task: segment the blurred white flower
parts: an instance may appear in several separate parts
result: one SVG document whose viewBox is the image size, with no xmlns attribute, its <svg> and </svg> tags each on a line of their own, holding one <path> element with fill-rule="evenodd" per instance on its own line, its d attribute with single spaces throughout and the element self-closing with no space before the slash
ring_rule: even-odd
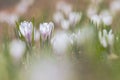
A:
<svg viewBox="0 0 120 80">
<path fill-rule="evenodd" d="M 14 40 L 10 43 L 9 47 L 10 51 L 10 55 L 12 56 L 15 61 L 19 61 L 22 57 L 25 51 L 26 47 L 25 43 L 19 40 Z"/>
<path fill-rule="evenodd" d="M 105 10 L 101 12 L 100 15 L 101 19 L 104 24 L 109 26 L 110 25 L 112 24 L 112 16 L 109 11 Z"/>
<path fill-rule="evenodd" d="M 30 1 L 26 0 L 21 0 L 20 2 L 16 7 L 15 12 L 18 14 L 23 14 L 28 10 L 29 6 L 31 6 L 32 3 L 33 5 L 34 0 L 28 0 Z"/>
<path fill-rule="evenodd" d="M 68 20 L 65 20 L 61 21 L 61 26 L 64 30 L 68 30 L 70 26 L 70 22 Z"/>
<path fill-rule="evenodd" d="M 97 28 L 103 21 L 104 24 L 109 26 L 110 25 L 112 24 L 113 18 L 109 11 L 105 10 L 104 10 L 99 14 L 101 15 L 95 14 L 89 14 L 88 16 L 92 22 L 96 25 L 97 25 Z"/>
<path fill-rule="evenodd" d="M 58 11 L 62 11 L 66 16 L 72 11 L 72 6 L 69 4 L 63 1 L 59 2 L 57 5 L 57 9 Z"/>
<path fill-rule="evenodd" d="M 98 26 L 101 24 L 101 20 L 100 16 L 96 14 L 97 15 L 92 15 L 90 19 L 93 23 L 94 24 Z"/>
<path fill-rule="evenodd" d="M 11 14 L 8 18 L 8 23 L 11 25 L 15 25 L 15 22 L 18 21 L 18 17 L 19 18 L 17 14 Z"/>
<path fill-rule="evenodd" d="M 56 24 L 57 22 L 57 25 L 59 25 L 63 28 L 61 29 L 67 30 L 71 27 L 73 27 L 80 21 L 82 14 L 82 13 L 72 11 L 72 6 L 69 4 L 63 1 L 62 1 L 58 3 L 57 6 L 57 12 L 55 12 L 54 16 L 53 14 L 53 19 Z"/>
<path fill-rule="evenodd" d="M 10 25 L 15 25 L 15 23 L 18 19 L 20 17 L 16 14 L 10 14 L 5 12 L 1 12 L 0 15 L 0 22 L 5 22 L 9 24 Z"/>
<path fill-rule="evenodd" d="M 54 30 L 54 25 L 51 21 L 50 23 L 46 23 L 40 24 L 39 28 L 42 40 L 44 41 L 48 38 L 50 38 L 53 28 Z"/>
<path fill-rule="evenodd" d="M 25 38 L 28 42 L 31 42 L 32 38 L 33 26 L 32 22 L 31 22 L 23 21 L 25 22 L 21 22 L 19 26 L 19 29 L 21 33 Z"/>
<path fill-rule="evenodd" d="M 97 14 L 98 10 L 97 7 L 96 7 L 92 5 L 93 6 L 90 5 L 87 10 L 87 15 L 90 19 L 91 17 L 92 16 L 94 15 Z"/>
<path fill-rule="evenodd" d="M 54 50 L 56 54 L 61 55 L 65 54 L 69 43 L 69 38 L 67 33 L 63 32 L 57 32 L 53 38 L 52 37 L 51 42 L 53 49 Z"/>
<path fill-rule="evenodd" d="M 58 11 L 55 13 L 54 12 L 53 18 L 54 22 L 58 24 L 60 24 L 63 19 L 64 21 L 64 17 L 62 13 Z"/>
<path fill-rule="evenodd" d="M 120 0 L 113 0 L 110 4 L 110 10 L 113 15 L 114 15 L 118 12 L 120 11 Z"/>
<path fill-rule="evenodd" d="M 106 29 L 102 30 L 104 31 L 99 31 L 98 35 L 99 37 L 100 42 L 105 49 L 108 45 L 111 46 L 112 46 L 114 42 L 114 34 L 113 34 L 111 29 L 108 33 Z"/>
<path fill-rule="evenodd" d="M 18 21 L 18 20 L 20 16 L 21 15 L 25 13 L 28 9 L 30 6 L 31 5 L 33 4 L 34 0 L 20 0 L 18 4 L 15 6 L 14 5 L 15 9 L 13 8 L 12 12 L 9 12 L 9 9 L 8 11 L 6 10 L 0 11 L 0 22 L 4 23 L 4 22 L 10 25 L 10 26 L 14 26 L 16 21 Z"/>
<path fill-rule="evenodd" d="M 82 13 L 75 12 L 71 12 L 70 14 L 69 12 L 69 21 L 71 25 L 76 25 L 76 22 L 77 24 L 80 20 L 82 16 Z"/>
</svg>

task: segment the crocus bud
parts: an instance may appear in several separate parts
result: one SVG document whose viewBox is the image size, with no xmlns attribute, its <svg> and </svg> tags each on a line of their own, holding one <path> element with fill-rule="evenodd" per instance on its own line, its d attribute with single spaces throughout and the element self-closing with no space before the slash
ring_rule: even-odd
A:
<svg viewBox="0 0 120 80">
<path fill-rule="evenodd" d="M 39 28 L 40 26 L 40 32 L 42 40 L 44 41 L 48 38 L 50 38 L 52 31 L 54 27 L 54 25 L 51 21 L 50 23 L 46 23 L 40 24 Z"/>
<path fill-rule="evenodd" d="M 24 38 L 25 38 L 27 42 L 31 42 L 32 38 L 33 26 L 32 22 L 31 22 L 23 21 L 25 22 L 21 22 L 21 24 L 19 26 L 20 33 L 21 33 Z"/>
</svg>

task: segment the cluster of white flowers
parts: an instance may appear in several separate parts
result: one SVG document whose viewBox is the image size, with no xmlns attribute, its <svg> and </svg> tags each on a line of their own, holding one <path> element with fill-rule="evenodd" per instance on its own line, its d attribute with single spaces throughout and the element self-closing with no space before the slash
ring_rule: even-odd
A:
<svg viewBox="0 0 120 80">
<path fill-rule="evenodd" d="M 70 26 L 73 27 L 80 21 L 82 14 L 83 13 L 77 12 L 72 11 L 72 6 L 71 5 L 64 2 L 59 2 L 57 5 L 57 11 L 54 13 L 53 18 L 54 22 L 62 27 L 63 29 L 68 30 Z"/>
<path fill-rule="evenodd" d="M 119 11 L 120 13 L 120 0 L 114 0 L 110 2 L 109 7 L 107 10 L 103 10 L 99 12 L 98 10 L 99 8 L 99 4 L 104 0 L 91 0 L 91 3 L 89 7 L 88 5 L 87 13 L 88 19 L 89 17 L 91 21 L 94 21 L 92 22 L 98 26 L 102 23 L 104 23 L 106 25 L 110 26 L 112 24 L 113 20 L 113 16 L 115 16 Z"/>
<path fill-rule="evenodd" d="M 35 29 L 32 23 L 33 22 L 22 21 L 24 22 L 21 22 L 20 26 L 19 24 L 19 32 L 21 33 L 20 36 L 22 35 L 26 40 L 26 41 L 30 43 L 32 40 L 32 38 L 33 34 L 32 34 L 34 30 L 34 39 L 35 41 L 39 41 L 40 35 L 43 41 L 47 40 L 46 39 L 51 37 L 52 31 L 54 28 L 54 24 L 52 22 L 48 23 L 44 23 L 39 25 L 39 30 Z"/>
<path fill-rule="evenodd" d="M 97 1 L 93 0 L 91 1 L 91 5 L 88 7 L 87 14 L 88 18 L 98 27 L 96 28 L 99 28 L 100 24 L 102 24 L 102 23 L 108 26 L 110 26 L 112 24 L 113 20 L 113 16 L 119 11 L 120 11 L 120 7 L 119 3 L 120 5 L 120 0 L 115 0 L 111 2 L 110 1 L 110 6 L 107 10 L 105 9 L 101 11 L 98 11 L 99 7 L 99 4 L 104 0 L 95 0 Z M 108 33 L 106 29 L 100 30 L 98 29 L 98 34 L 101 45 L 105 48 L 109 46 L 112 46 L 114 42 L 114 34 L 112 32 L 112 28 Z"/>
<path fill-rule="evenodd" d="M 105 10 L 103 11 L 99 14 L 100 15 L 96 14 L 91 16 L 90 19 L 92 22 L 98 26 L 102 23 L 103 23 L 108 26 L 110 26 L 112 24 L 113 18 L 112 20 L 112 15 L 110 14 L 111 13 L 106 10 Z"/>
<path fill-rule="evenodd" d="M 69 33 L 62 31 L 57 31 L 57 32 L 53 38 L 51 40 L 51 44 L 53 48 L 53 51 L 58 55 L 63 55 L 67 53 L 67 51 L 68 47 L 75 44 L 76 45 L 80 45 L 84 44 L 87 40 L 91 40 L 89 39 L 93 38 L 94 33 L 93 28 L 86 27 L 81 29 L 80 29 L 74 33 Z"/>
<path fill-rule="evenodd" d="M 48 40 L 51 40 L 51 44 L 55 53 L 57 53 L 59 55 L 66 53 L 69 45 L 76 43 L 75 45 L 81 45 L 85 43 L 87 41 L 92 39 L 94 35 L 94 29 L 90 27 L 84 26 L 86 27 L 82 28 L 76 32 L 71 34 L 70 32 L 70 34 L 66 32 L 62 31 L 56 32 L 55 36 L 53 37 L 51 37 L 54 28 L 54 24 L 52 22 L 44 23 L 40 23 L 39 25 L 39 29 L 36 29 L 32 22 L 22 21 L 19 26 L 19 30 L 20 36 L 23 36 L 26 40 L 28 43 L 32 43 L 32 40 L 39 41 L 39 39 L 43 41 L 44 42 Z M 53 18 L 55 23 L 61 26 L 64 30 L 68 30 L 71 27 L 75 27 L 76 24 L 80 21 L 82 13 L 72 11 L 72 6 L 64 2 L 60 2 L 57 7 L 57 11 L 54 15 Z M 89 18 L 90 18 L 92 22 L 98 26 L 102 23 L 103 23 L 108 26 L 112 24 L 112 17 L 111 13 L 107 10 L 104 10 L 99 13 L 99 15 L 98 16 L 98 12 L 97 8 L 92 6 L 88 9 L 88 13 L 87 14 Z M 114 42 L 114 35 L 111 29 L 108 33 L 106 29 L 104 29 L 98 32 L 99 40 L 103 47 L 105 48 L 109 46 L 112 46 Z M 100 1 L 97 2 L 93 4 L 98 4 L 102 1 L 98 2 Z M 93 2 L 95 1 L 93 0 L 92 0 Z M 33 35 L 34 33 L 34 37 Z"/>
<path fill-rule="evenodd" d="M 105 10 L 103 11 L 99 14 L 100 15 L 96 14 L 92 15 L 90 18 L 90 19 L 94 24 L 98 26 L 103 23 L 108 26 L 110 26 L 112 24 L 113 18 L 109 11 Z"/>
<path fill-rule="evenodd" d="M 98 34 L 101 45 L 105 48 L 109 46 L 113 46 L 114 40 L 114 34 L 113 34 L 111 29 L 108 33 L 106 29 L 102 30 L 104 31 L 99 31 L 99 33 Z"/>
<path fill-rule="evenodd" d="M 93 0 L 92 5 L 90 5 L 87 11 L 87 15 L 88 17 L 92 22 L 92 23 L 96 25 L 98 29 L 98 34 L 97 33 L 99 40 L 100 44 L 105 48 L 107 48 L 105 49 L 109 48 L 110 55 L 108 56 L 109 60 L 110 58 L 112 59 L 114 58 L 115 60 L 118 56 L 111 52 L 114 44 L 114 39 L 115 37 L 112 31 L 112 29 L 108 31 L 105 29 L 99 30 L 101 28 L 99 28 L 101 24 L 108 25 L 106 26 L 111 26 L 113 21 L 113 17 L 115 16 L 118 11 L 120 11 L 120 7 L 119 3 L 120 5 L 120 0 L 116 0 L 112 1 L 111 5 L 110 3 L 110 8 L 106 10 L 106 9 L 99 11 L 99 6 L 100 2 L 97 0 L 95 1 L 95 0 Z M 97 1 L 98 1 L 98 2 L 96 2 Z"/>
<path fill-rule="evenodd" d="M 104 23 L 105 25 L 110 26 L 112 23 L 113 22 L 113 14 L 110 12 L 110 10 L 102 10 L 102 11 L 98 12 L 98 9 L 99 9 L 99 5 L 101 1 L 99 2 L 99 1 L 95 3 L 94 3 L 94 5 L 91 5 L 88 7 L 88 10 L 87 10 L 87 15 L 89 19 L 90 19 L 94 24 L 97 25 L 97 28 L 100 24 Z M 93 3 L 92 3 L 93 4 Z"/>
<path fill-rule="evenodd" d="M 51 40 L 51 43 L 53 50 L 56 56 L 57 55 L 61 55 L 59 56 L 63 55 L 67 55 L 66 54 L 70 46 L 77 45 L 77 46 L 82 45 L 86 43 L 86 41 L 93 39 L 94 33 L 93 28 L 86 27 L 81 29 L 80 29 L 77 31 L 73 33 L 69 33 L 65 31 L 57 31 L 54 36 Z"/>
</svg>

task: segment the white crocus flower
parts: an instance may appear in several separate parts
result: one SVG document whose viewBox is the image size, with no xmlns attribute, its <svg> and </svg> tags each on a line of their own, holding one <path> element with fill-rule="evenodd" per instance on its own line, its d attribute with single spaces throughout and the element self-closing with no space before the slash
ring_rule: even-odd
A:
<svg viewBox="0 0 120 80">
<path fill-rule="evenodd" d="M 58 12 L 54 13 L 53 18 L 54 22 L 58 24 L 60 24 L 63 19 L 64 21 L 64 16 L 60 11 L 56 11 Z"/>
<path fill-rule="evenodd" d="M 99 31 L 98 35 L 99 37 L 100 42 L 105 49 L 108 45 L 111 46 L 112 46 L 114 42 L 114 34 L 113 36 L 112 31 L 111 29 L 108 33 L 107 30 L 104 29 L 103 31 Z"/>
<path fill-rule="evenodd" d="M 96 7 L 93 5 L 89 5 L 87 11 L 86 11 L 88 19 L 89 18 L 94 15 L 97 14 L 98 10 L 98 7 Z"/>
<path fill-rule="evenodd" d="M 62 1 L 58 3 L 57 6 L 57 10 L 62 12 L 67 16 L 72 10 L 72 6 L 69 4 L 63 1 Z"/>
<path fill-rule="evenodd" d="M 69 15 L 69 20 L 71 25 L 74 25 L 80 21 L 82 14 L 80 13 L 75 12 L 71 12 Z"/>
<path fill-rule="evenodd" d="M 92 15 L 91 18 L 90 18 L 93 23 L 94 24 L 98 26 L 100 25 L 101 21 L 101 19 L 99 15 L 95 14 L 96 15 Z"/>
<path fill-rule="evenodd" d="M 15 61 L 19 61 L 22 57 L 25 51 L 26 47 L 25 43 L 19 40 L 14 40 L 10 43 L 9 47 L 10 51 L 10 55 L 11 55 L 14 60 L 15 58 Z"/>
<path fill-rule="evenodd" d="M 32 22 L 30 22 L 24 21 L 23 23 L 22 21 L 19 27 L 19 29 L 21 33 L 25 38 L 28 42 L 31 42 L 32 38 L 33 26 Z"/>
<path fill-rule="evenodd" d="M 112 24 L 112 16 L 109 11 L 105 10 L 101 12 L 100 15 L 101 19 L 104 24 L 109 26 L 110 25 Z"/>
<path fill-rule="evenodd" d="M 54 30 L 54 25 L 51 21 L 50 23 L 46 23 L 40 24 L 39 28 L 40 26 L 40 32 L 42 40 L 44 40 L 44 41 L 48 38 L 50 38 L 53 28 Z"/>
</svg>

